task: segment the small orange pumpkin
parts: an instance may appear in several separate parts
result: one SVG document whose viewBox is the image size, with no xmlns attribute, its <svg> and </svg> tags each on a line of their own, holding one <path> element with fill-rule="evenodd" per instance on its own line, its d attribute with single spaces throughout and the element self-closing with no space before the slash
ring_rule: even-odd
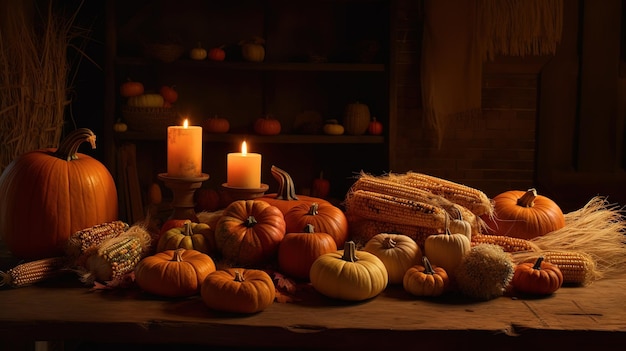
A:
<svg viewBox="0 0 626 351">
<path fill-rule="evenodd" d="M 544 261 L 544 257 L 540 255 L 535 262 L 526 262 L 517 264 L 515 268 L 514 275 L 511 282 L 514 289 L 522 293 L 538 295 L 549 295 L 556 291 L 562 286 L 564 279 L 562 273 L 558 267 L 550 262 Z"/>
<path fill-rule="evenodd" d="M 275 299 L 276 293 L 274 284 L 270 276 L 264 271 L 256 269 L 233 268 L 222 270 L 218 270 L 208 275 L 202 284 L 201 291 L 201 297 L 206 306 L 212 309 L 220 311 L 251 314 L 262 311 L 271 305 Z"/>
<path fill-rule="evenodd" d="M 146 257 L 139 262 L 135 268 L 135 280 L 138 286 L 143 290 L 152 294 L 168 297 L 182 297 L 191 296 L 199 293 L 203 282 L 208 275 L 216 270 L 215 264 L 212 258 L 206 254 L 195 250 L 189 250 L 180 248 L 175 250 L 168 250 Z"/>
<path fill-rule="evenodd" d="M 281 124 L 279 120 L 274 118 L 272 115 L 268 114 L 264 116 L 256 119 L 254 123 L 253 128 L 256 134 L 263 135 L 276 135 L 280 134 L 281 130 Z"/>
<path fill-rule="evenodd" d="M 433 266 L 425 255 L 422 258 L 423 265 L 414 265 L 407 270 L 403 278 L 403 286 L 406 291 L 416 296 L 429 296 L 433 297 L 442 295 L 447 289 L 450 283 L 448 275 L 444 268 Z"/>
<path fill-rule="evenodd" d="M 348 221 L 343 211 L 337 207 L 329 203 L 319 203 L 315 202 L 310 204 L 303 203 L 293 207 L 284 214 L 287 232 L 295 232 L 309 224 L 313 225 L 317 230 L 331 235 L 336 243 L 336 249 L 342 248 L 348 236 Z"/>
<path fill-rule="evenodd" d="M 320 256 L 324 254 L 337 251 L 337 247 L 333 237 L 324 232 L 316 232 L 313 225 L 307 224 L 302 232 L 288 232 L 280 244 L 278 251 L 278 264 L 280 271 L 295 278 L 304 279 L 308 280 L 310 269 L 314 261 Z"/>
<path fill-rule="evenodd" d="M 564 215 L 560 207 L 551 199 L 542 195 L 538 195 L 536 189 L 533 188 L 526 191 L 510 190 L 497 195 L 493 200 L 494 204 L 494 217 L 483 216 L 491 234 L 515 237 L 529 240 L 536 237 L 544 235 L 552 231 L 560 229 L 565 226 L 565 220 Z"/>
<path fill-rule="evenodd" d="M 203 123 L 203 130 L 209 133 L 213 133 L 218 134 L 227 133 L 230 128 L 230 124 L 229 120 L 225 118 L 218 115 L 214 115 L 206 119 Z"/>
</svg>

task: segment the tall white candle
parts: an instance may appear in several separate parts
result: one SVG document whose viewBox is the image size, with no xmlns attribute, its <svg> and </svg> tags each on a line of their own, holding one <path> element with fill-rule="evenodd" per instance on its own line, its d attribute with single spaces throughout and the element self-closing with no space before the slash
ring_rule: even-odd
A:
<svg viewBox="0 0 626 351">
<path fill-rule="evenodd" d="M 188 126 L 188 121 L 186 118 L 183 126 L 168 126 L 168 133 L 167 156 L 167 174 L 171 177 L 179 177 L 183 178 L 198 177 L 202 176 L 202 127 L 196 126 Z"/>
<path fill-rule="evenodd" d="M 261 164 L 262 158 L 261 154 L 255 153 L 248 153 L 246 142 L 244 141 L 241 148 L 241 153 L 229 153 L 227 156 L 227 185 L 231 187 L 257 189 L 261 187 Z"/>
</svg>

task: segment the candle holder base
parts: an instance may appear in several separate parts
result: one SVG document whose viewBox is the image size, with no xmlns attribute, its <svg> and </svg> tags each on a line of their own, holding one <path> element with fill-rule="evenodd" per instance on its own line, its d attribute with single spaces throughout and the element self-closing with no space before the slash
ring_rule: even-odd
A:
<svg viewBox="0 0 626 351">
<path fill-rule="evenodd" d="M 194 192 L 201 187 L 203 181 L 209 180 L 209 175 L 202 173 L 200 177 L 171 177 L 166 173 L 162 173 L 158 174 L 158 178 L 164 182 L 165 186 L 172 190 L 173 194 L 173 198 L 172 202 L 173 212 L 169 218 L 172 219 L 188 219 L 194 222 L 199 222 L 195 212 Z"/>
<path fill-rule="evenodd" d="M 225 194 L 229 203 L 238 200 L 250 200 L 262 197 L 269 188 L 268 184 L 261 184 L 261 188 L 249 188 L 231 187 L 226 184 L 228 183 L 223 183 L 221 187 L 225 190 Z"/>
</svg>

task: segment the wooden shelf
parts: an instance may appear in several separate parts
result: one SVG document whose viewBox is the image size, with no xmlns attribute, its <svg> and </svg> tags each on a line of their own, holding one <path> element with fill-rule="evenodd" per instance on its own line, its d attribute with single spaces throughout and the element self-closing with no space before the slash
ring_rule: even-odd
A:
<svg viewBox="0 0 626 351">
<path fill-rule="evenodd" d="M 139 57 L 118 57 L 115 62 L 119 65 L 134 66 L 157 65 L 183 67 L 192 67 L 212 69 L 244 70 L 267 71 L 300 71 L 304 72 L 308 71 L 315 72 L 386 72 L 386 65 L 381 63 L 318 63 L 296 62 L 242 62 L 214 61 L 204 60 L 200 61 L 188 59 L 180 59 L 171 63 L 166 63 Z"/>
<path fill-rule="evenodd" d="M 205 133 L 203 136 L 203 143 L 212 143 L 210 142 L 221 143 L 240 142 L 243 140 L 251 141 L 257 143 L 290 144 L 382 144 L 386 141 L 384 136 L 362 135 L 311 135 L 289 134 L 284 134 L 273 136 L 265 136 L 249 134 L 233 134 L 229 133 L 223 134 L 211 134 Z M 125 132 L 116 132 L 115 136 L 117 140 L 130 141 L 164 141 L 166 137 L 166 131 L 165 128 L 162 134 L 129 131 Z"/>
</svg>

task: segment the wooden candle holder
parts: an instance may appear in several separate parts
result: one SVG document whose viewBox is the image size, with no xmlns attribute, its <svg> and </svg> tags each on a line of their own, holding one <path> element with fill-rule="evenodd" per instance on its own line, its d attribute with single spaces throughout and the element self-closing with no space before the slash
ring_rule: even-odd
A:
<svg viewBox="0 0 626 351">
<path fill-rule="evenodd" d="M 209 180 L 209 175 L 204 173 L 199 177 L 171 177 L 166 173 L 158 173 L 158 178 L 164 182 L 165 186 L 172 190 L 173 196 L 172 205 L 174 209 L 170 219 L 188 219 L 194 222 L 199 222 L 195 211 L 194 192 L 201 187 L 203 181 Z"/>
<path fill-rule="evenodd" d="M 262 197 L 269 188 L 268 184 L 261 184 L 261 188 L 249 188 L 231 187 L 226 184 L 228 183 L 223 183 L 222 187 L 225 193 L 226 199 L 228 203 L 239 200 L 250 200 Z"/>
</svg>

